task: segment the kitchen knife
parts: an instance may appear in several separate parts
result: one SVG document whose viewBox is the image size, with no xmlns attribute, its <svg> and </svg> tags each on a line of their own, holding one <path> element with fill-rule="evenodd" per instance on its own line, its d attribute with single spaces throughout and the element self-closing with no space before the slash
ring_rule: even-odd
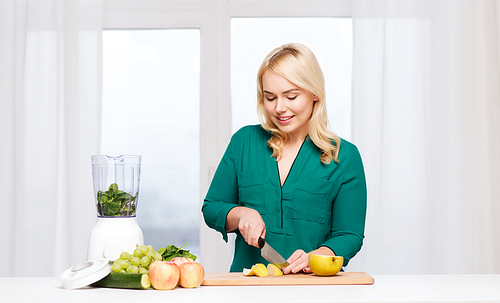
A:
<svg viewBox="0 0 500 303">
<path fill-rule="evenodd" d="M 284 268 L 288 266 L 289 264 L 283 257 L 266 242 L 263 238 L 259 237 L 258 242 L 259 247 L 261 250 L 261 255 L 268 261 L 274 264 L 279 268 Z"/>
</svg>

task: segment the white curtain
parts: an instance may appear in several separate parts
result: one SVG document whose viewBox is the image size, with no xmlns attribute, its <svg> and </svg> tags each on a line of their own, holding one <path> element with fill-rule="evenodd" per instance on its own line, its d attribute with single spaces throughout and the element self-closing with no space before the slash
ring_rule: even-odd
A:
<svg viewBox="0 0 500 303">
<path fill-rule="evenodd" d="M 102 21 L 102 0 L 1 0 L 0 5 L 0 184 L 2 219 L 0 223 L 0 259 L 4 261 L 0 269 L 0 276 L 56 276 L 70 266 L 85 260 L 88 237 L 95 220 L 90 155 L 98 153 L 100 110 L 100 56 Z"/>
<path fill-rule="evenodd" d="M 365 245 L 348 269 L 365 271 L 371 274 L 419 274 L 500 273 L 500 67 L 499 63 L 500 1 L 450 0 L 353 0 L 354 46 L 353 91 L 353 140 L 359 147 L 364 159 L 368 190 L 368 208 Z"/>
</svg>

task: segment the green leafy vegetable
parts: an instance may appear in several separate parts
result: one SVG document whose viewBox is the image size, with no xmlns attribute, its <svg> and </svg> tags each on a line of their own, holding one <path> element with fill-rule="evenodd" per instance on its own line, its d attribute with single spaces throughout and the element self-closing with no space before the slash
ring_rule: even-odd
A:
<svg viewBox="0 0 500 303">
<path fill-rule="evenodd" d="M 185 243 L 184 245 L 179 248 L 174 245 L 168 245 L 167 247 L 161 248 L 158 251 L 159 254 L 162 255 L 163 261 L 169 261 L 175 257 L 183 257 L 190 258 L 194 261 L 198 257 L 194 255 L 189 252 L 190 251 L 181 249 L 189 243 Z"/>
<path fill-rule="evenodd" d="M 131 216 L 135 215 L 135 203 L 137 199 L 137 193 L 134 197 L 130 194 L 118 189 L 118 185 L 114 183 L 109 186 L 108 191 L 98 191 L 97 195 L 97 199 L 98 203 L 97 208 L 99 216 L 103 216 L 107 217 L 112 216 Z"/>
</svg>

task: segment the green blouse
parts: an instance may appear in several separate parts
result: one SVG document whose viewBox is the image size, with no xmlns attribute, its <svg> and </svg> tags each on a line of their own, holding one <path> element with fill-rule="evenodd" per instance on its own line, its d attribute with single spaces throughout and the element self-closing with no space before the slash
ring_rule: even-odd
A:
<svg viewBox="0 0 500 303">
<path fill-rule="evenodd" d="M 298 248 L 308 252 L 323 246 L 327 246 L 334 251 L 336 255 L 344 257 L 344 267 L 361 248 L 364 236 L 367 197 L 364 170 L 360 154 L 356 146 L 346 140 L 341 140 L 338 162 L 323 164 L 320 160 L 321 152 L 309 138 L 305 140 L 291 168 L 285 183 L 281 186 L 276 158 L 271 158 L 272 149 L 266 144 L 271 135 L 259 125 L 244 127 L 234 134 L 218 167 L 204 201 L 202 210 L 206 224 L 222 234 L 223 239 L 227 242 L 227 235 L 225 228 L 227 214 L 234 206 L 243 206 L 255 209 L 260 213 L 266 226 L 266 241 L 286 259 Z M 248 245 L 237 230 L 236 232 L 235 250 L 231 271 L 240 271 L 257 263 L 267 263 L 262 257 L 258 248 Z"/>
</svg>

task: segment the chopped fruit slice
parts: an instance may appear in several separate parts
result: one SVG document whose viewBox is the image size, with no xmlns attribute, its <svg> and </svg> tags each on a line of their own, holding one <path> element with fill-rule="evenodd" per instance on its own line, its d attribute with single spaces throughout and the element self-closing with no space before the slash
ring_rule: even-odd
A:
<svg viewBox="0 0 500 303">
<path fill-rule="evenodd" d="M 270 264 L 267 265 L 267 270 L 269 275 L 274 276 L 282 276 L 283 274 L 282 270 L 275 265 L 270 263 Z"/>
<path fill-rule="evenodd" d="M 265 277 L 269 274 L 268 273 L 267 269 L 265 265 L 261 263 L 256 263 L 258 264 L 253 265 L 251 270 L 259 277 Z"/>
<path fill-rule="evenodd" d="M 246 276 L 256 275 L 255 274 L 255 273 L 252 269 L 244 268 L 243 270 L 243 274 Z"/>
</svg>

